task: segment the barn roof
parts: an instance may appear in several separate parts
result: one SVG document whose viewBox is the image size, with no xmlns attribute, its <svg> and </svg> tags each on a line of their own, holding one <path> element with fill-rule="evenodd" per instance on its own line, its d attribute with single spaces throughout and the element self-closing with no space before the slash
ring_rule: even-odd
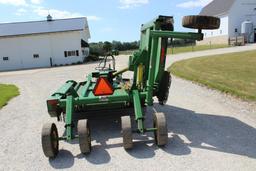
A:
<svg viewBox="0 0 256 171">
<path fill-rule="evenodd" d="M 217 15 L 219 15 L 227 13 L 230 9 L 235 1 L 236 0 L 213 0 L 212 2 L 207 5 L 201 10 L 200 15 L 219 16 Z"/>
<path fill-rule="evenodd" d="M 50 33 L 60 32 L 73 31 L 88 29 L 88 25 L 86 17 L 83 17 L 79 18 L 59 19 L 55 20 L 47 21 L 48 20 L 40 21 L 22 22 L 10 23 L 4 23 L 0 24 L 0 37 L 12 36 L 25 35 L 35 34 Z"/>
</svg>

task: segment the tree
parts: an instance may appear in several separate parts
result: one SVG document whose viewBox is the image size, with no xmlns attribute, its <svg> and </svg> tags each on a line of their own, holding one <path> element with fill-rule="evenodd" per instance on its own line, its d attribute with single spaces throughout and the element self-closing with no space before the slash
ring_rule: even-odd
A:
<svg viewBox="0 0 256 171">
<path fill-rule="evenodd" d="M 106 41 L 105 41 L 103 45 L 103 50 L 107 53 L 111 51 L 112 49 L 112 44 L 110 42 Z"/>
</svg>

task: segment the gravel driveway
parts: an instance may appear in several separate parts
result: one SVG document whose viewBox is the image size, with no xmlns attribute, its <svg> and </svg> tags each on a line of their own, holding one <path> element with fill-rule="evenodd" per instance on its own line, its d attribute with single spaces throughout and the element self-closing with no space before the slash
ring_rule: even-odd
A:
<svg viewBox="0 0 256 171">
<path fill-rule="evenodd" d="M 54 68 L 48 69 L 41 69 L 13 72 L 0 73 L 0 82 L 16 84 L 20 89 L 21 95 L 11 100 L 7 106 L 0 110 L 0 170 L 52 170 L 56 169 L 75 170 L 172 170 L 196 170 L 200 171 L 207 170 L 256 170 L 256 121 L 255 104 L 241 101 L 232 97 L 224 95 L 216 91 L 205 88 L 184 80 L 174 77 L 167 105 L 163 107 L 155 104 L 153 108 L 149 108 L 146 120 L 146 124 L 151 125 L 151 113 L 155 110 L 165 112 L 168 121 L 169 137 L 169 144 L 164 148 L 159 148 L 153 144 L 152 133 L 145 136 L 135 136 L 136 141 L 133 150 L 126 152 L 122 147 L 122 140 L 120 136 L 120 122 L 117 120 L 105 120 L 92 123 L 92 127 L 93 149 L 91 154 L 87 156 L 80 154 L 79 146 L 77 140 L 71 143 L 61 142 L 59 154 L 55 160 L 50 160 L 44 157 L 41 147 L 41 132 L 42 124 L 46 122 L 56 122 L 56 118 L 50 118 L 47 113 L 45 100 L 48 96 L 68 79 L 73 79 L 78 81 L 82 81 L 87 73 L 93 70 L 96 65 L 92 63 L 84 65 Z M 126 64 L 127 57 L 123 56 L 117 58 L 117 62 L 118 68 Z M 183 59 L 185 55 L 176 55 L 168 58 L 169 65 L 172 59 L 177 60 Z M 63 134 L 63 123 L 58 123 L 59 134 Z M 217 53 L 224 50 L 212 50 L 202 54 Z M 195 53 L 187 53 L 185 57 L 195 57 Z"/>
</svg>

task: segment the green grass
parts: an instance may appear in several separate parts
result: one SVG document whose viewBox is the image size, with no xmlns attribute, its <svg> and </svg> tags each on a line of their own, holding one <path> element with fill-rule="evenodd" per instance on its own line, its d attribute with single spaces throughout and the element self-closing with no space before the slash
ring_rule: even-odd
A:
<svg viewBox="0 0 256 171">
<path fill-rule="evenodd" d="M 251 51 L 212 56 L 206 57 L 202 57 L 185 60 L 174 63 L 169 69 L 174 75 L 193 81 L 203 84 L 211 88 L 217 89 L 223 92 L 228 93 L 247 100 L 256 100 L 256 50 Z"/>
<path fill-rule="evenodd" d="M 0 84 L 0 109 L 7 104 L 8 101 L 12 98 L 19 95 L 19 91 L 17 87 L 14 85 L 12 85 Z"/>
<path fill-rule="evenodd" d="M 218 45 L 218 44 L 214 45 L 198 45 L 194 46 L 178 47 L 174 47 L 173 52 L 173 54 L 183 53 L 188 52 L 199 51 L 213 49 L 224 48 L 229 47 L 229 45 L 221 44 Z M 172 48 L 168 48 L 167 53 L 168 54 L 172 54 Z"/>
</svg>

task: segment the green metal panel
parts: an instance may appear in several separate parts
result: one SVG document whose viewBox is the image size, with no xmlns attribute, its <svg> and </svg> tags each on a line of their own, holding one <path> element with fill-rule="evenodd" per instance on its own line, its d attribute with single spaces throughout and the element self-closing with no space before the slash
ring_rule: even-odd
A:
<svg viewBox="0 0 256 171">
<path fill-rule="evenodd" d="M 156 60 L 155 70 L 156 72 L 154 74 L 154 85 L 155 83 L 161 81 L 158 79 L 158 75 L 164 71 L 165 67 L 165 65 L 161 65 L 161 57 L 162 43 L 163 39 L 162 38 L 158 38 L 158 46 L 157 51 L 156 55 L 157 53 Z"/>
<path fill-rule="evenodd" d="M 141 106 L 140 98 L 138 90 L 134 90 L 132 91 L 133 97 L 133 101 L 134 105 L 135 115 L 136 120 L 145 118 L 143 116 L 143 114 Z"/>
<path fill-rule="evenodd" d="M 80 105 L 85 104 L 83 105 L 88 105 L 95 104 L 93 105 L 102 104 L 110 103 L 108 104 L 119 102 L 131 102 L 131 98 L 130 94 L 126 91 L 122 89 L 119 89 L 115 90 L 113 95 L 103 96 L 94 96 L 93 92 L 91 91 L 90 90 L 88 96 L 84 97 L 75 98 L 74 101 L 74 105 Z M 65 107 L 67 102 L 67 99 L 61 99 L 60 101 L 60 105 L 61 107 Z M 141 98 L 145 98 L 145 93 L 141 93 Z"/>
<path fill-rule="evenodd" d="M 73 102 L 73 98 L 72 95 L 69 95 L 68 97 L 67 95 L 66 111 L 66 116 L 65 120 L 66 126 L 65 124 L 66 128 L 66 140 L 69 141 L 73 138 L 72 129 L 72 117 L 74 106 Z"/>
<path fill-rule="evenodd" d="M 133 90 L 132 93 L 133 97 L 133 101 L 135 114 L 135 118 L 137 122 L 138 128 L 138 130 L 142 133 L 143 133 L 145 128 L 144 129 L 144 125 L 143 121 L 144 117 L 142 110 L 140 99 L 140 96 L 138 90 Z"/>
<path fill-rule="evenodd" d="M 154 37 L 163 37 L 161 38 L 165 37 L 174 38 L 187 39 L 198 40 L 202 40 L 204 35 L 201 33 L 189 33 L 191 32 L 187 33 L 181 32 L 165 31 L 160 31 L 152 30 L 151 32 L 151 36 Z"/>
<path fill-rule="evenodd" d="M 152 46 L 150 59 L 149 76 L 147 84 L 147 96 L 146 101 L 149 106 L 153 105 L 153 92 L 154 80 L 156 63 L 156 58 L 158 54 L 157 55 L 158 49 L 158 39 L 159 38 L 155 37 L 152 42 Z"/>
<path fill-rule="evenodd" d="M 92 80 L 92 74 L 89 74 L 87 77 L 86 83 L 82 89 L 81 90 L 81 96 L 84 97 L 85 97 L 87 93 Z"/>
<path fill-rule="evenodd" d="M 74 87 L 77 83 L 73 81 L 69 80 L 71 81 L 68 81 L 55 92 L 52 96 L 53 97 L 57 97 L 65 95 L 70 89 L 70 88 Z"/>
</svg>

